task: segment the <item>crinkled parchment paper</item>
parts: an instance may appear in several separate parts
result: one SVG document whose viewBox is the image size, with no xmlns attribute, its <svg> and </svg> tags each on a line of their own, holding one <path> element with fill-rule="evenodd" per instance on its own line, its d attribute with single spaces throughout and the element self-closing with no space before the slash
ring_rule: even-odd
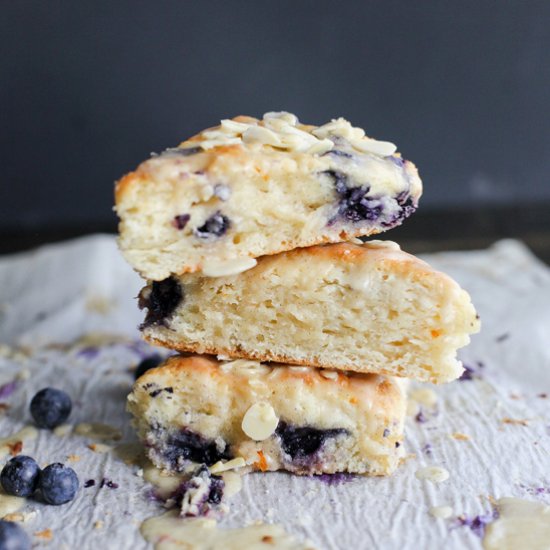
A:
<svg viewBox="0 0 550 550">
<path fill-rule="evenodd" d="M 445 549 L 481 548 L 480 525 L 492 514 L 491 499 L 510 495 L 550 503 L 550 270 L 517 241 L 502 241 L 485 251 L 434 254 L 425 259 L 457 279 L 471 294 L 482 320 L 482 331 L 460 355 L 469 369 L 467 379 L 431 389 L 437 394 L 437 403 L 413 402 L 406 429 L 408 459 L 392 478 L 357 478 L 338 484 L 327 484 L 315 478 L 302 478 L 280 473 L 246 475 L 243 490 L 229 501 L 230 509 L 221 526 L 241 526 L 259 519 L 283 524 L 288 531 L 328 549 Z M 36 439 L 23 440 L 23 453 L 33 455 L 42 466 L 55 460 L 72 465 L 82 482 L 93 479 L 96 485 L 81 489 L 75 501 L 61 507 L 45 506 L 30 499 L 21 512 L 26 521 L 22 524 L 39 546 L 61 549 L 139 549 L 149 547 L 138 531 L 143 519 L 163 512 L 159 504 L 150 499 L 150 488 L 138 474 L 138 467 L 125 464 L 115 450 L 118 444 L 135 441 L 125 409 L 125 399 L 133 380 L 131 369 L 151 348 L 140 342 L 137 327 L 141 319 L 135 298 L 142 282 L 121 259 L 112 236 L 93 236 L 0 259 L 0 408 L 0 439 L 31 423 L 27 405 L 35 392 L 48 384 L 65 389 L 75 402 L 69 424 L 100 422 L 121 429 L 121 441 L 102 441 L 100 447 L 89 448 L 99 441 L 84 435 L 40 431 Z M 449 470 L 449 480 L 438 483 L 415 477 L 415 471 L 432 464 Z M 435 506 L 450 506 L 453 514 L 448 519 L 436 518 L 428 511 Z"/>
</svg>

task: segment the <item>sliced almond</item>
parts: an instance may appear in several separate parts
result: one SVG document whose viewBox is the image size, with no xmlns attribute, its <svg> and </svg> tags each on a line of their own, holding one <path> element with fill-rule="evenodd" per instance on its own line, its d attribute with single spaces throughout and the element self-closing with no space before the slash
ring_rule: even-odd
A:
<svg viewBox="0 0 550 550">
<path fill-rule="evenodd" d="M 266 402 L 258 402 L 251 406 L 244 415 L 242 422 L 242 430 L 247 436 L 256 441 L 262 441 L 270 437 L 276 430 L 279 420 L 272 406 Z"/>
</svg>

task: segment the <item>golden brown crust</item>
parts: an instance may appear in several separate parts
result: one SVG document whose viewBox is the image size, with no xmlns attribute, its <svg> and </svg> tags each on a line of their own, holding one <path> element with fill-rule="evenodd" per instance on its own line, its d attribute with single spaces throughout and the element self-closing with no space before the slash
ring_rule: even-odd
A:
<svg viewBox="0 0 550 550">
<path fill-rule="evenodd" d="M 215 356 L 224 356 L 233 359 L 247 359 L 261 362 L 278 363 L 290 365 L 314 367 L 321 369 L 330 369 L 342 371 L 349 371 L 364 374 L 369 374 L 368 366 L 359 367 L 351 366 L 347 366 L 344 370 L 340 365 L 323 362 L 322 364 L 313 357 L 306 360 L 301 360 L 291 356 L 279 355 L 273 353 L 267 354 L 256 353 L 252 350 L 245 351 L 238 348 L 215 348 L 204 346 L 196 346 L 179 342 L 175 342 L 152 337 L 143 333 L 143 338 L 152 345 L 168 348 L 182 353 L 201 354 Z M 406 378 L 406 373 L 397 373 L 392 370 L 383 369 L 377 369 L 377 374 L 392 376 L 396 376 Z M 439 383 L 435 378 L 432 382 Z"/>
<path fill-rule="evenodd" d="M 349 387 L 358 377 L 362 384 L 367 384 L 374 389 L 373 397 L 380 401 L 377 407 L 392 407 L 393 401 L 401 390 L 393 383 L 382 375 L 370 373 L 340 373 L 337 380 L 324 377 L 321 372 L 325 369 L 309 368 L 305 370 L 284 368 L 291 366 L 296 366 L 277 362 L 268 365 L 280 370 L 279 371 L 280 380 L 287 378 L 301 379 L 307 385 L 319 384 L 330 386 L 336 383 L 340 386 Z M 146 372 L 139 380 L 139 384 L 136 388 L 142 387 L 149 382 L 158 381 L 158 375 L 162 373 L 171 383 L 179 377 L 181 372 L 193 370 L 215 378 L 221 376 L 227 378 L 228 374 L 223 372 L 219 367 L 228 361 L 217 360 L 214 355 L 202 354 L 194 354 L 185 356 L 173 356 L 168 358 L 159 366 Z M 298 365 L 308 367 L 311 365 Z"/>
</svg>

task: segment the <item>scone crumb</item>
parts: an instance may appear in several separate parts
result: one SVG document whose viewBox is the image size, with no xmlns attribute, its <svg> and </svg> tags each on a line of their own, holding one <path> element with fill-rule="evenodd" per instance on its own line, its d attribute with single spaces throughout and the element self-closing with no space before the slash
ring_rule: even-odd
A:
<svg viewBox="0 0 550 550">
<path fill-rule="evenodd" d="M 72 425 L 70 424 L 62 424 L 58 426 L 53 430 L 54 435 L 58 436 L 59 437 L 63 437 L 69 434 L 72 430 Z"/>
<path fill-rule="evenodd" d="M 99 443 L 94 443 L 87 445 L 88 448 L 97 453 L 104 453 L 108 452 L 113 449 L 112 448 L 111 446 L 105 444 Z"/>
<path fill-rule="evenodd" d="M 338 380 L 338 375 L 337 371 L 324 369 L 320 371 L 321 376 L 322 376 L 327 379 L 332 380 Z"/>
<path fill-rule="evenodd" d="M 9 454 L 12 456 L 16 456 L 22 452 L 23 448 L 23 442 L 19 440 L 12 443 L 7 443 L 7 446 L 9 450 Z"/>
<path fill-rule="evenodd" d="M 456 440 L 460 440 L 465 441 L 470 440 L 470 436 L 469 436 L 466 434 L 459 432 L 455 432 L 449 435 L 451 437 Z"/>
<path fill-rule="evenodd" d="M 53 538 L 53 534 L 52 530 L 48 528 L 42 531 L 36 532 L 34 534 L 35 537 L 40 538 L 44 540 L 52 540 Z"/>
<path fill-rule="evenodd" d="M 420 480 L 427 480 L 436 483 L 440 483 L 447 480 L 450 476 L 449 471 L 444 468 L 437 466 L 429 466 L 422 468 L 418 469 L 415 474 L 416 478 Z"/>
<path fill-rule="evenodd" d="M 453 515 L 453 509 L 449 506 L 444 505 L 440 506 L 434 506 L 429 509 L 429 512 L 433 517 L 441 519 L 447 519 Z"/>
<path fill-rule="evenodd" d="M 77 462 L 81 460 L 81 457 L 78 455 L 75 454 L 71 454 L 67 456 L 67 460 L 70 462 Z"/>
<path fill-rule="evenodd" d="M 528 426 L 529 422 L 529 420 L 525 419 L 515 419 L 507 417 L 506 417 L 502 419 L 502 423 L 505 424 L 515 425 Z"/>
<path fill-rule="evenodd" d="M 104 522 L 101 520 L 99 520 L 94 523 L 94 529 L 102 529 L 104 525 Z"/>
<path fill-rule="evenodd" d="M 243 457 L 237 457 L 233 459 L 226 462 L 221 461 L 221 460 L 217 462 L 209 468 L 212 474 L 216 474 L 227 471 L 240 468 L 246 466 L 246 462 Z"/>
</svg>

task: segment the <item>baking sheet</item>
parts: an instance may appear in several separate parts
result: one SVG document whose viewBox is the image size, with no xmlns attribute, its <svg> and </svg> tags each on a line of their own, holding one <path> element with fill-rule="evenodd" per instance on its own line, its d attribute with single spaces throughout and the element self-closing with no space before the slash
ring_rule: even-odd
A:
<svg viewBox="0 0 550 550">
<path fill-rule="evenodd" d="M 481 548 L 480 524 L 493 513 L 489 498 L 515 496 L 550 503 L 550 270 L 519 242 L 507 239 L 483 251 L 435 254 L 423 258 L 453 276 L 469 291 L 482 319 L 482 331 L 460 355 L 471 370 L 469 379 L 438 387 L 423 385 L 437 392 L 436 407 L 413 405 L 406 429 L 408 460 L 392 478 L 355 478 L 339 484 L 328 484 L 316 478 L 302 478 L 280 473 L 246 475 L 242 491 L 229 501 L 230 509 L 220 526 L 241 526 L 256 520 L 281 523 L 292 533 L 309 539 L 322 549 L 390 549 Z M 102 422 L 120 429 L 122 440 L 102 442 L 114 449 L 98 453 L 87 446 L 98 441 L 72 433 L 60 436 L 41 430 L 37 438 L 23 442 L 23 452 L 35 457 L 41 465 L 56 461 L 70 463 L 82 482 L 93 479 L 95 486 L 81 489 L 75 501 L 60 507 L 46 506 L 31 500 L 24 507 L 24 527 L 39 547 L 90 549 L 94 548 L 143 549 L 150 547 L 138 532 L 141 520 L 163 512 L 159 504 L 150 498 L 150 488 L 138 474 L 138 467 L 125 464 L 114 450 L 118 444 L 135 441 L 124 404 L 133 380 L 131 368 L 152 349 L 139 340 L 137 326 L 142 319 L 135 300 L 142 281 L 119 256 L 113 236 L 95 235 L 0 259 L 0 401 L 10 408 L 0 407 L 0 439 L 31 423 L 27 405 L 36 391 L 50 384 L 67 390 L 76 402 L 69 423 Z M 439 483 L 417 479 L 415 471 L 430 464 L 449 470 L 449 480 Z M 450 505 L 454 512 L 449 519 L 434 518 L 429 512 L 431 506 Z"/>
</svg>

